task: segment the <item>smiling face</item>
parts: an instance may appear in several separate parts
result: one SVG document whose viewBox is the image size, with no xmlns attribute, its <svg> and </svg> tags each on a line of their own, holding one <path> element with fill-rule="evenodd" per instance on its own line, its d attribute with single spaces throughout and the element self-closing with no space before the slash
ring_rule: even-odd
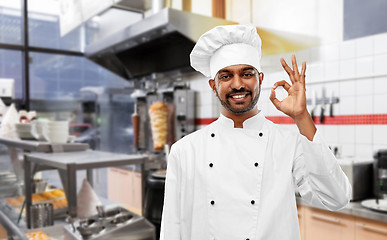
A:
<svg viewBox="0 0 387 240">
<path fill-rule="evenodd" d="M 249 65 L 240 64 L 242 65 L 232 65 L 219 70 L 214 79 L 216 80 L 210 79 L 209 83 L 214 92 L 219 99 L 222 105 L 222 112 L 224 116 L 237 115 L 242 115 L 247 114 L 252 116 L 258 112 L 258 109 L 255 107 L 258 101 L 260 92 L 260 85 L 263 79 L 263 73 L 259 73 L 256 69 Z"/>
</svg>

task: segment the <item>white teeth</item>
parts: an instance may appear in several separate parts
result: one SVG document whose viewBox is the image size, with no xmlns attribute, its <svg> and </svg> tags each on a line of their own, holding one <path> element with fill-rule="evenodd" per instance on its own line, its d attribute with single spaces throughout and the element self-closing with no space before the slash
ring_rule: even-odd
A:
<svg viewBox="0 0 387 240">
<path fill-rule="evenodd" d="M 236 95 L 232 96 L 232 98 L 236 99 L 245 97 L 247 95 Z"/>
</svg>

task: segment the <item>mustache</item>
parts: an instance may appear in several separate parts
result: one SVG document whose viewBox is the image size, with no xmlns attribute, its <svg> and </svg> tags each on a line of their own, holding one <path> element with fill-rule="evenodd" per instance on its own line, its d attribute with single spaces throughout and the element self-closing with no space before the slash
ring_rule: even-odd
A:
<svg viewBox="0 0 387 240">
<path fill-rule="evenodd" d="M 243 93 L 252 94 L 252 92 L 248 90 L 244 89 L 246 88 L 242 88 L 238 90 L 236 89 L 234 89 L 226 94 L 226 97 L 231 97 L 231 96 L 239 93 Z"/>
</svg>

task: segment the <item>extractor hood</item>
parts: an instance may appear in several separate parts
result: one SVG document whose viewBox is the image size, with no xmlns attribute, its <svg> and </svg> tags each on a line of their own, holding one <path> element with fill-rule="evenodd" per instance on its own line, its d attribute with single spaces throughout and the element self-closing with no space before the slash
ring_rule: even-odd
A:
<svg viewBox="0 0 387 240">
<path fill-rule="evenodd" d="M 218 25 L 237 24 L 236 22 L 196 14 L 169 8 L 165 8 L 159 12 L 121 30 L 103 38 L 89 45 L 85 49 L 85 56 L 122 77 L 129 80 L 157 73 L 173 72 L 175 70 L 182 70 L 179 72 L 194 71 L 190 66 L 189 55 L 196 42 L 203 33 Z M 267 55 L 283 53 L 317 45 L 316 39 L 304 36 L 295 35 L 290 33 L 278 32 L 263 29 L 259 27 L 258 31 L 262 40 L 262 56 Z"/>
<path fill-rule="evenodd" d="M 209 17 L 169 8 L 165 8 L 157 13 L 123 29 L 111 35 L 101 39 L 92 44 L 88 45 L 85 49 L 85 54 L 88 58 L 97 63 L 128 80 L 155 73 L 159 73 L 166 72 L 178 69 L 190 69 L 189 55 L 196 42 L 201 35 L 217 25 L 234 24 L 236 23 L 222 19 Z"/>
</svg>

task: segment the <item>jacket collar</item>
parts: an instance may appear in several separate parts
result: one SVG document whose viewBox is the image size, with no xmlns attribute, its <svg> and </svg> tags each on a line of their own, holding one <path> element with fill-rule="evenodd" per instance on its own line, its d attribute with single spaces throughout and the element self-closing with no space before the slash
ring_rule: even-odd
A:
<svg viewBox="0 0 387 240">
<path fill-rule="evenodd" d="M 257 114 L 247 119 L 243 122 L 243 129 L 261 129 L 266 119 L 264 116 L 263 112 L 260 110 Z M 234 128 L 234 121 L 231 119 L 226 117 L 222 114 L 221 113 L 219 119 L 218 117 L 218 122 L 223 126 L 229 128 Z"/>
</svg>

